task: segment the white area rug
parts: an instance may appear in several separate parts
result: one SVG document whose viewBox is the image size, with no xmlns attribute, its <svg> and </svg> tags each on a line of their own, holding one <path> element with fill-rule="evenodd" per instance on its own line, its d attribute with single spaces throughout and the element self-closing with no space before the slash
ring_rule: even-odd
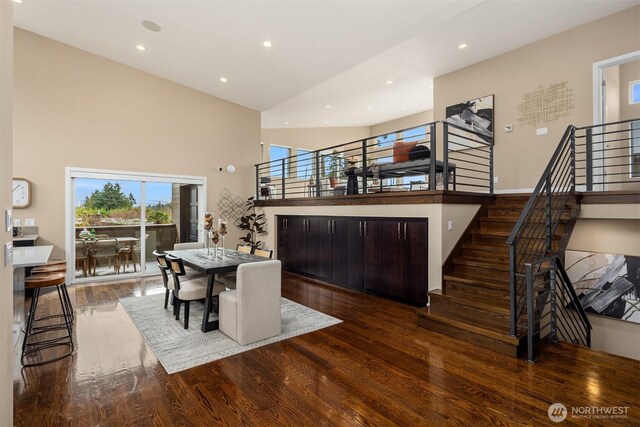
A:
<svg viewBox="0 0 640 427">
<path fill-rule="evenodd" d="M 218 330 L 202 333 L 200 329 L 203 312 L 203 304 L 192 302 L 190 309 L 189 329 L 183 329 L 183 312 L 178 322 L 173 318 L 171 307 L 164 309 L 164 293 L 159 294 L 124 298 L 119 301 L 149 346 L 168 373 L 171 374 L 265 345 L 341 323 L 341 320 L 314 310 L 286 299 L 282 297 L 282 334 L 278 336 L 245 346 L 241 346 Z M 215 320 L 216 315 L 212 313 L 209 320 Z"/>
</svg>

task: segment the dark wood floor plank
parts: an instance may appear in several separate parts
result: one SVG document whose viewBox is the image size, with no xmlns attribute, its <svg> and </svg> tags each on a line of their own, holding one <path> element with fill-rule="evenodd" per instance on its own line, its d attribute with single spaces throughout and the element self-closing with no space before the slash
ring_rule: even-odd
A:
<svg viewBox="0 0 640 427">
<path fill-rule="evenodd" d="M 538 364 L 531 364 L 418 327 L 414 307 L 284 273 L 282 296 L 343 320 L 341 324 L 279 342 L 168 376 L 121 306 L 118 298 L 163 292 L 159 278 L 77 286 L 69 289 L 76 313 L 74 333 L 76 348 L 74 356 L 51 365 L 21 370 L 18 361 L 14 383 L 15 425 L 20 426 L 47 425 L 156 425 L 160 426 L 237 425 L 257 426 L 342 425 L 346 426 L 389 425 L 541 425 L 549 423 L 546 410 L 551 403 L 561 402 L 568 406 L 629 406 L 628 419 L 607 420 L 607 425 L 638 425 L 640 421 L 640 362 L 569 345 L 544 345 Z M 53 310 L 57 301 L 47 294 L 42 301 L 44 310 Z M 572 419 L 567 422 L 578 425 L 598 424 L 602 421 Z"/>
</svg>

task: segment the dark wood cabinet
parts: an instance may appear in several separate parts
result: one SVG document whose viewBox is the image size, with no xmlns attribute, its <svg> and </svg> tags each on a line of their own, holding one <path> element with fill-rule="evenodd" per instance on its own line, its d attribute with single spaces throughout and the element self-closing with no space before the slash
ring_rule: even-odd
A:
<svg viewBox="0 0 640 427">
<path fill-rule="evenodd" d="M 336 217 L 308 216 L 278 216 L 277 256 L 282 262 L 285 269 L 319 278 L 332 283 L 356 289 L 366 290 L 419 304 L 425 304 L 427 300 L 428 284 L 428 224 L 426 219 Z"/>
</svg>

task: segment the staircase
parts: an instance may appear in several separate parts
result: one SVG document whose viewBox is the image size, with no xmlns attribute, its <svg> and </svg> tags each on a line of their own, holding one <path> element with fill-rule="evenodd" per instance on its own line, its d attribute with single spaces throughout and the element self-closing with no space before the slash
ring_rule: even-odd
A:
<svg viewBox="0 0 640 427">
<path fill-rule="evenodd" d="M 515 336 L 510 335 L 510 256 L 507 241 L 531 195 L 497 195 L 483 205 L 443 267 L 443 288 L 429 292 L 430 306 L 418 310 L 418 325 L 428 329 L 512 356 L 518 356 L 526 344 L 526 328 L 519 326 Z M 551 242 L 552 252 L 560 254 L 564 251 L 579 210 L 576 197 L 571 195 L 567 200 Z M 526 315 L 522 320 L 526 323 Z"/>
</svg>

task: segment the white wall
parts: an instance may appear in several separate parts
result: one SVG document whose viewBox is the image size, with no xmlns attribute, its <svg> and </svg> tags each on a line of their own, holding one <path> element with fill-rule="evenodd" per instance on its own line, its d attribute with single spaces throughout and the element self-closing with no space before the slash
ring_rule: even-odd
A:
<svg viewBox="0 0 640 427">
<path fill-rule="evenodd" d="M 12 241 L 12 234 L 4 229 L 4 210 L 12 208 L 11 190 L 12 168 L 12 82 L 13 32 L 13 19 L 12 2 L 6 1 L 0 1 L 0 208 L 2 219 L 2 230 L 0 234 L 0 246 Z M 13 303 L 13 278 L 11 265 L 5 266 L 4 262 L 0 261 L 0 426 L 13 426 L 13 389 L 12 378 L 14 361 L 13 356 L 12 333 Z"/>
</svg>

